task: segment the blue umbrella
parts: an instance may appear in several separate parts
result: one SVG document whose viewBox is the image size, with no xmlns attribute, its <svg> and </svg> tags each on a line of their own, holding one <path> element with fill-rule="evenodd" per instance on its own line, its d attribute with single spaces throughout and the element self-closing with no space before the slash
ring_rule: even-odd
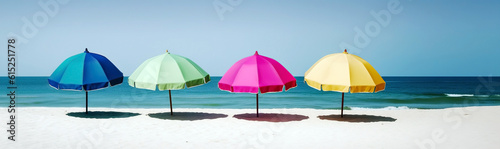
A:
<svg viewBox="0 0 500 149">
<path fill-rule="evenodd" d="M 85 52 L 70 57 L 63 62 L 51 75 L 48 80 L 49 85 L 57 89 L 68 90 L 77 90 L 86 92 L 86 113 L 88 113 L 88 91 L 90 91 L 120 84 L 123 82 L 123 73 L 110 61 L 105 57 L 101 55 L 95 53 L 91 53 L 85 48 Z"/>
</svg>

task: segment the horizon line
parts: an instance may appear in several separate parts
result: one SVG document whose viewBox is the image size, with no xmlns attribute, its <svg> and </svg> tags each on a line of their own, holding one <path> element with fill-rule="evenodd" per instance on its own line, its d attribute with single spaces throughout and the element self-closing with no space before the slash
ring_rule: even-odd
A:
<svg viewBox="0 0 500 149">
<path fill-rule="evenodd" d="M 500 76 L 482 75 L 472 76 L 474 75 L 468 75 L 458 76 L 460 75 L 454 76 L 438 75 L 425 75 L 419 76 L 403 75 L 399 76 L 395 75 L 390 75 L 386 76 L 380 76 L 383 77 L 500 77 Z M 49 76 L 43 76 L 31 75 L 27 75 L 25 76 L 15 76 L 18 77 L 51 77 Z M 223 77 L 221 76 L 209 76 L 212 77 Z M 292 76 L 295 77 L 305 77 L 303 76 Z M 1 77 L 9 77 L 7 76 L 0 76 Z M 130 77 L 128 76 L 122 76 L 125 77 Z"/>
</svg>

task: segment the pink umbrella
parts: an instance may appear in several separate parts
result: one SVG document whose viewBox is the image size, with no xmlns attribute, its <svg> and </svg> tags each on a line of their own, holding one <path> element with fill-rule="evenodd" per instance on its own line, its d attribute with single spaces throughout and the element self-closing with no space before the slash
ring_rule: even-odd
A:
<svg viewBox="0 0 500 149">
<path fill-rule="evenodd" d="M 295 78 L 288 72 L 286 68 L 282 66 L 279 62 L 271 58 L 259 55 L 257 50 L 254 55 L 242 59 L 235 63 L 224 75 L 219 82 L 218 86 L 221 90 L 225 90 L 230 92 L 245 93 L 256 93 L 257 109 L 257 118 L 258 116 L 258 93 L 279 92 L 283 91 L 284 86 L 286 91 L 292 88 L 297 86 Z"/>
</svg>

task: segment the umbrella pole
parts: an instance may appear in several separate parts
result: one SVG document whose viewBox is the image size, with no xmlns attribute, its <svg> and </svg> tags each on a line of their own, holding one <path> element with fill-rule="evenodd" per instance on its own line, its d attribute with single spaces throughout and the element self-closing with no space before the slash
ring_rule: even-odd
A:
<svg viewBox="0 0 500 149">
<path fill-rule="evenodd" d="M 88 92 L 86 89 L 86 114 L 88 114 Z"/>
<path fill-rule="evenodd" d="M 341 113 L 341 117 L 343 117 L 343 113 L 344 101 L 344 94 L 342 91 L 342 102 Z"/>
<path fill-rule="evenodd" d="M 258 92 L 256 95 L 256 101 L 257 105 L 256 103 L 257 109 L 257 115 L 256 113 L 257 117 L 259 117 L 258 108 L 259 107 L 258 104 Z"/>
<path fill-rule="evenodd" d="M 169 90 L 169 94 L 170 104 L 170 112 L 172 116 L 173 114 L 172 105 L 171 94 L 171 90 Z"/>
</svg>

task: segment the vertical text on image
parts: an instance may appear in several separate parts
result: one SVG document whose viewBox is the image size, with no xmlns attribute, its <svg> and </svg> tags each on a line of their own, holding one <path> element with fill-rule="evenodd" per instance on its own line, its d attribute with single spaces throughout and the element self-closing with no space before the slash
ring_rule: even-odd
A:
<svg viewBox="0 0 500 149">
<path fill-rule="evenodd" d="M 7 74 L 9 79 L 7 87 L 7 94 L 9 101 L 7 112 L 9 113 L 8 116 L 9 116 L 7 126 L 8 126 L 7 131 L 9 135 L 8 134 L 8 139 L 12 141 L 15 141 L 16 128 L 16 113 L 15 109 L 16 95 L 15 93 L 17 88 L 16 83 L 16 52 L 15 45 L 14 45 L 16 40 L 14 39 L 8 39 L 7 54 L 7 66 L 8 72 Z"/>
</svg>

